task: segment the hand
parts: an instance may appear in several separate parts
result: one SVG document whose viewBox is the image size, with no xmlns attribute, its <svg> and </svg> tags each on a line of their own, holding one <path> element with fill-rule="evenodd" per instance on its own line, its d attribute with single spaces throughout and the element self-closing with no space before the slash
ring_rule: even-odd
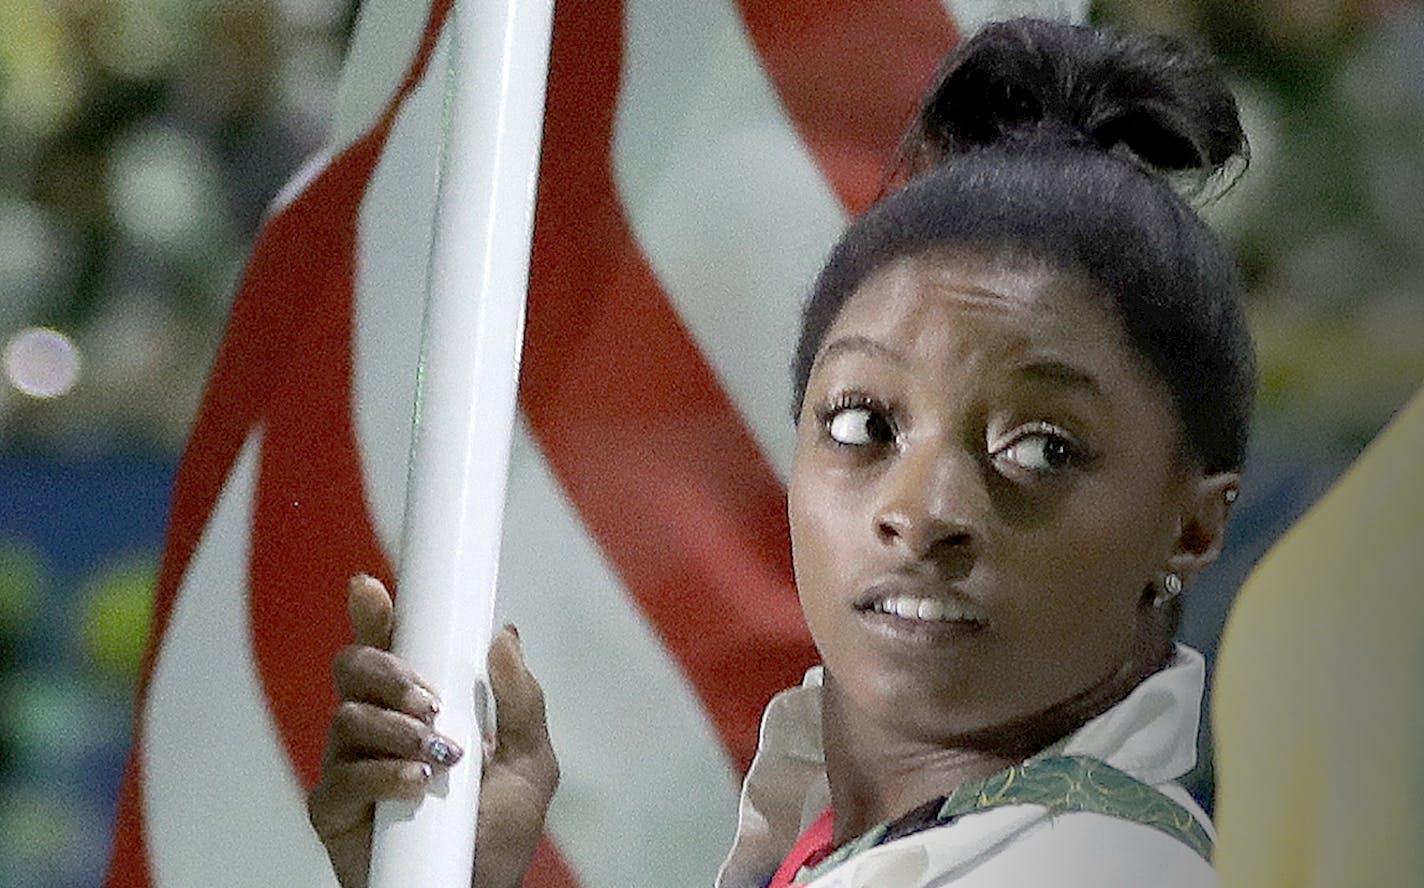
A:
<svg viewBox="0 0 1424 888">
<path fill-rule="evenodd" d="M 381 800 L 421 798 L 434 768 L 453 765 L 464 751 L 432 727 L 440 706 L 434 693 L 408 666 L 389 652 L 393 623 L 393 605 L 385 587 L 371 577 L 359 576 L 351 580 L 348 603 L 356 643 L 339 652 L 332 667 L 341 703 L 332 722 L 320 780 L 307 799 L 310 819 L 330 857 L 342 888 L 366 888 L 374 805 Z M 524 665 L 517 633 L 508 627 L 492 641 L 487 668 L 497 711 L 497 736 L 485 741 L 480 800 L 475 888 L 518 888 L 538 845 L 548 804 L 558 783 L 558 767 L 547 732 L 542 691 Z"/>
</svg>

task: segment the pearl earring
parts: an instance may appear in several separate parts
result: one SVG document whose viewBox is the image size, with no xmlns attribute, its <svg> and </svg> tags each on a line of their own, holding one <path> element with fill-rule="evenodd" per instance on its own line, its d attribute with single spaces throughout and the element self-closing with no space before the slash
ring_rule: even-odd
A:
<svg viewBox="0 0 1424 888">
<path fill-rule="evenodd" d="M 1153 606 L 1160 608 L 1168 601 L 1178 596 L 1182 590 L 1182 580 L 1177 574 L 1169 572 L 1163 578 L 1162 588 L 1153 596 Z"/>
</svg>

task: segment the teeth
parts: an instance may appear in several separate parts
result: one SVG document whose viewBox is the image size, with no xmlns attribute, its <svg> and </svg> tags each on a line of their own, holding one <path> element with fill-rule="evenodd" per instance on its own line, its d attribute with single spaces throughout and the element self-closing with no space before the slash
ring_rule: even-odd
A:
<svg viewBox="0 0 1424 888">
<path fill-rule="evenodd" d="M 877 600 L 874 605 L 874 610 L 880 613 L 893 615 L 906 619 L 917 619 L 922 621 L 971 622 L 980 621 L 958 606 L 940 599 L 908 596 L 894 596 Z"/>
</svg>

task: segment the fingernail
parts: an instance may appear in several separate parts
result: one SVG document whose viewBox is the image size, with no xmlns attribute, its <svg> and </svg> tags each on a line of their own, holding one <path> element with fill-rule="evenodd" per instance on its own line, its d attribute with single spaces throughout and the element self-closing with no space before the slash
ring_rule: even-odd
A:
<svg viewBox="0 0 1424 888">
<path fill-rule="evenodd" d="M 431 692 L 424 688 L 417 685 L 415 689 L 421 705 L 426 711 L 423 717 L 427 722 L 431 721 L 440 711 L 440 704 L 438 700 Z"/>
<path fill-rule="evenodd" d="M 448 767 L 458 762 L 463 755 L 463 751 L 459 746 L 441 736 L 432 734 L 424 741 L 424 755 L 432 763 Z"/>
<path fill-rule="evenodd" d="M 423 782 L 428 782 L 432 776 L 433 772 L 431 766 L 425 763 L 420 763 L 419 767 L 420 781 Z"/>
<path fill-rule="evenodd" d="M 506 623 L 505 627 L 515 639 L 518 643 L 520 640 L 520 636 L 519 631 L 516 625 L 512 623 Z"/>
</svg>

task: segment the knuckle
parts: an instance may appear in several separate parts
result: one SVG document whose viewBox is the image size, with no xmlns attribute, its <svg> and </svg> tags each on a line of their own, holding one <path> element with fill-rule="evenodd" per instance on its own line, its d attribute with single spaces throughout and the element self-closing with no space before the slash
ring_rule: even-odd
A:
<svg viewBox="0 0 1424 888">
<path fill-rule="evenodd" d="M 339 704 L 332 720 L 331 730 L 333 738 L 339 741 L 348 741 L 358 734 L 365 715 L 365 706 L 355 701 L 346 700 Z"/>
<path fill-rule="evenodd" d="M 332 676 L 338 690 L 344 694 L 356 677 L 359 670 L 359 661 L 362 645 L 350 644 L 340 649 L 332 659 Z"/>
<path fill-rule="evenodd" d="M 330 672 L 333 683 L 340 689 L 344 673 L 347 671 L 347 648 L 343 647 L 333 656 L 330 665 Z"/>
<path fill-rule="evenodd" d="M 546 747 L 536 756 L 537 770 L 545 777 L 545 781 L 551 794 L 560 784 L 562 776 L 560 765 L 551 748 Z"/>
<path fill-rule="evenodd" d="M 400 727 L 401 745 L 407 758 L 411 760 L 422 760 L 425 756 L 425 748 L 427 732 L 423 727 L 417 727 L 411 724 L 408 719 L 402 718 Z"/>
<path fill-rule="evenodd" d="M 378 648 L 363 644 L 352 645 L 352 661 L 355 669 L 365 674 L 379 674 L 386 671 L 386 661 L 389 655 Z"/>
<path fill-rule="evenodd" d="M 423 794 L 427 787 L 429 773 L 428 766 L 420 765 L 413 768 L 407 767 L 403 773 L 403 782 L 411 796 L 417 798 Z"/>
<path fill-rule="evenodd" d="M 425 791 L 425 782 L 423 766 L 407 762 L 383 762 L 380 782 L 383 795 L 388 798 L 417 798 Z"/>
<path fill-rule="evenodd" d="M 355 643 L 351 643 L 346 645 L 339 649 L 333 659 L 333 668 L 337 671 L 345 671 L 350 669 L 363 646 Z"/>
<path fill-rule="evenodd" d="M 530 711 L 542 723 L 546 721 L 546 695 L 541 685 L 531 677 L 528 682 L 529 688 L 528 696 Z"/>
<path fill-rule="evenodd" d="M 319 837 L 324 837 L 333 831 L 334 816 L 330 810 L 330 788 L 327 784 L 321 783 L 307 796 L 306 803 L 309 822 Z"/>
</svg>

